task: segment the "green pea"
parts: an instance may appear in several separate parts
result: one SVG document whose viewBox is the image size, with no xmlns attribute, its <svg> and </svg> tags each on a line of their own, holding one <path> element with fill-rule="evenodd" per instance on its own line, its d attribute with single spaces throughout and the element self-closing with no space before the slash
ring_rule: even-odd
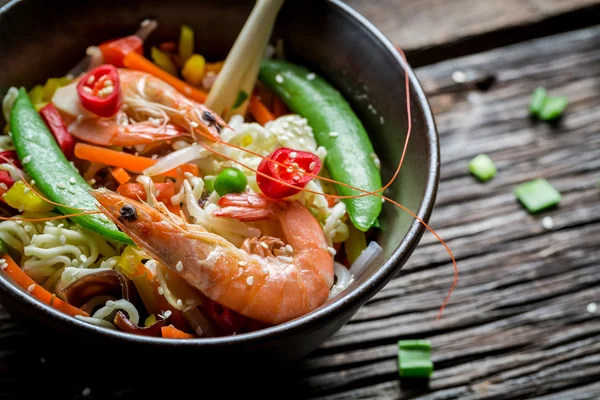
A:
<svg viewBox="0 0 600 400">
<path fill-rule="evenodd" d="M 220 196 L 222 196 L 231 193 L 242 193 L 246 189 L 247 183 L 247 179 L 243 172 L 237 169 L 233 168 L 226 168 L 220 172 L 217 176 L 214 181 L 214 188 Z"/>
</svg>

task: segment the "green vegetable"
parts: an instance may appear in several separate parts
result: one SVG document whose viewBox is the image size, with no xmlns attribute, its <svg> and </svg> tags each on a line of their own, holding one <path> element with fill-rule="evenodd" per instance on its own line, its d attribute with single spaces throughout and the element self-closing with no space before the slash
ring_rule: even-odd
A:
<svg viewBox="0 0 600 400">
<path fill-rule="evenodd" d="M 341 94 L 324 80 L 303 67 L 279 60 L 263 60 L 258 78 L 276 93 L 285 102 L 289 109 L 307 119 L 314 132 L 316 142 L 327 150 L 325 165 L 331 177 L 340 182 L 372 192 L 382 188 L 381 178 L 373 157 L 374 151 L 368 136 L 361 122 Z M 382 209 L 382 203 L 379 197 L 366 195 L 362 197 L 347 199 L 343 199 L 350 217 L 355 227 L 364 232 L 373 226 Z M 337 184 L 336 191 L 341 195 L 355 195 L 363 193 Z"/>
<path fill-rule="evenodd" d="M 360 254 L 364 251 L 367 246 L 366 238 L 365 233 L 359 230 L 353 226 L 349 226 L 349 236 L 347 240 L 344 244 L 347 257 L 350 264 L 354 263 Z"/>
<path fill-rule="evenodd" d="M 178 72 L 177 67 L 171 59 L 169 55 L 166 53 L 153 46 L 151 49 L 151 57 L 153 61 L 157 66 L 166 71 L 170 74 L 174 76 L 178 76 Z"/>
<path fill-rule="evenodd" d="M 11 112 L 10 123 L 14 143 L 17 154 L 27 174 L 33 179 L 43 195 L 54 202 L 86 210 L 97 210 L 96 201 L 89 193 L 90 187 L 75 168 L 68 162 L 53 136 L 33 106 L 25 89 L 21 88 Z M 92 214 L 73 217 L 73 221 L 108 238 L 128 243 L 133 243 L 129 237 L 121 231 L 103 214 Z M 63 206 L 56 207 L 64 214 L 78 213 L 78 210 Z"/>
<path fill-rule="evenodd" d="M 492 159 L 488 155 L 484 154 L 480 154 L 469 162 L 468 168 L 470 172 L 480 180 L 485 182 L 491 179 L 496 175 L 497 171 L 496 167 Z"/>
<path fill-rule="evenodd" d="M 428 340 L 402 340 L 398 342 L 398 354 L 399 374 L 401 377 L 420 378 L 426 378 L 430 377 L 433 371 L 433 364 L 430 358 L 431 344 Z"/>
<path fill-rule="evenodd" d="M 546 101 L 543 108 L 539 114 L 539 118 L 542 120 L 547 121 L 555 119 L 561 116 L 567 105 L 568 101 L 566 97 L 549 97 Z"/>
<path fill-rule="evenodd" d="M 244 91 L 240 91 L 239 90 L 238 95 L 232 108 L 235 109 L 241 106 L 248 97 L 248 94 Z"/>
<path fill-rule="evenodd" d="M 192 28 L 186 25 L 182 25 L 181 28 L 179 44 L 179 54 L 182 65 L 191 57 L 194 52 L 194 45 L 195 41 L 194 34 Z"/>
<path fill-rule="evenodd" d="M 531 96 L 529 106 L 530 115 L 531 114 L 535 116 L 539 116 L 539 115 L 542 110 L 547 99 L 547 93 L 546 89 L 539 87 L 534 90 Z"/>
<path fill-rule="evenodd" d="M 220 196 L 231 193 L 242 193 L 246 189 L 247 183 L 247 179 L 243 172 L 235 168 L 226 168 L 219 173 L 216 177 L 214 184 L 214 188 Z"/>
<path fill-rule="evenodd" d="M 203 178 L 205 187 L 205 191 L 210 194 L 211 193 L 214 191 L 214 185 L 215 177 L 213 176 L 208 175 Z"/>
<path fill-rule="evenodd" d="M 517 198 L 525 207 L 530 213 L 536 213 L 543 210 L 557 205 L 561 199 L 561 194 L 549 183 L 544 179 L 534 179 L 534 180 L 521 184 L 515 189 L 514 193 Z"/>
</svg>

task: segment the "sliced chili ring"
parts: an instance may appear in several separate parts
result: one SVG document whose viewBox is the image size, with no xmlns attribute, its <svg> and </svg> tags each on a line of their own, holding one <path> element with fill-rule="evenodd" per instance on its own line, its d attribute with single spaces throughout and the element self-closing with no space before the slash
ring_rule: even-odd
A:
<svg viewBox="0 0 600 400">
<path fill-rule="evenodd" d="M 102 64 L 89 72 L 81 78 L 77 86 L 77 91 L 83 107 L 89 111 L 101 117 L 110 117 L 117 113 L 120 106 L 120 84 L 118 72 L 115 66 L 108 64 Z"/>
<path fill-rule="evenodd" d="M 291 196 L 297 193 L 309 183 L 313 179 L 313 175 L 318 174 L 321 168 L 321 160 L 313 153 L 295 150 L 288 148 L 279 148 L 262 160 L 258 167 L 259 172 L 277 180 L 270 179 L 259 174 L 258 173 L 256 179 L 259 187 L 265 196 L 275 199 L 279 199 Z M 282 184 L 283 182 L 289 185 Z"/>
</svg>

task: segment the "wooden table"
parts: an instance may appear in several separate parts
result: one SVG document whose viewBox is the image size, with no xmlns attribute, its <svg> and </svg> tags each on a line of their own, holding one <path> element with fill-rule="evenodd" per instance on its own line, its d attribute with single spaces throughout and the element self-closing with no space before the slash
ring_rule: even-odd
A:
<svg viewBox="0 0 600 400">
<path fill-rule="evenodd" d="M 431 224 L 448 243 L 459 262 L 460 282 L 441 321 L 434 318 L 453 278 L 447 252 L 428 234 L 403 270 L 340 331 L 290 373 L 277 398 L 380 399 L 600 399 L 600 312 L 591 304 L 600 303 L 600 133 L 600 26 L 591 26 L 599 20 L 600 8 L 595 0 L 506 0 L 499 2 L 472 0 L 347 0 L 405 49 L 430 99 L 440 133 L 442 158 L 441 183 Z M 31 336 L 6 314 L 0 311 L 0 397 L 20 398 L 35 386 L 30 377 L 49 385 L 65 399 L 81 397 L 85 387 L 92 389 L 89 398 L 139 398 L 118 368 L 105 374 L 57 368 L 41 354 L 28 350 Z M 428 385 L 418 387 L 398 380 L 396 343 L 398 339 L 426 338 L 432 340 L 435 372 Z M 564 195 L 559 207 L 532 217 L 517 202 L 511 192 L 519 183 L 538 177 L 544 177 Z M 564 118 L 558 124 L 538 123 L 528 118 L 527 105 L 532 89 L 544 85 L 552 94 L 568 96 L 570 102 Z M 498 176 L 487 184 L 478 183 L 467 171 L 467 162 L 479 153 L 488 153 L 498 165 Z M 273 384 L 271 376 L 253 387 L 265 398 Z M 467 83 L 456 83 L 451 76 L 458 71 L 466 74 Z M 551 217 L 552 229 L 542 227 L 542 217 Z M 232 366 L 232 382 L 241 373 Z"/>
</svg>

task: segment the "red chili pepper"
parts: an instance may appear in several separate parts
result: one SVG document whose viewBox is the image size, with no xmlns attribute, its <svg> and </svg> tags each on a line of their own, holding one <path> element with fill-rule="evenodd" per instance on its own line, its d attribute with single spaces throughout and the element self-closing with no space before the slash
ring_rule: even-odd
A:
<svg viewBox="0 0 600 400">
<path fill-rule="evenodd" d="M 14 166 L 20 169 L 22 169 L 22 167 L 16 152 L 12 150 L 8 150 L 0 152 L 0 164 L 5 163 L 10 163 L 14 164 Z"/>
<path fill-rule="evenodd" d="M 321 160 L 314 154 L 309 152 L 299 151 L 287 148 L 278 148 L 270 155 L 262 160 L 258 167 L 258 171 L 266 175 L 293 186 L 291 187 L 257 174 L 256 179 L 259 187 L 265 196 L 275 199 L 279 199 L 291 196 L 299 192 L 313 177 L 305 173 L 317 175 L 321 168 Z M 283 166 L 276 163 L 275 162 L 283 164 Z"/>
<path fill-rule="evenodd" d="M 103 55 L 105 63 L 113 65 L 117 67 L 124 67 L 123 62 L 124 57 L 130 52 L 133 51 L 143 54 L 143 42 L 141 38 L 136 35 L 131 35 L 122 38 L 105 42 L 100 45 L 99 48 Z"/>
<path fill-rule="evenodd" d="M 6 185 L 7 190 L 8 189 L 13 186 L 15 182 L 10 175 L 8 171 L 4 170 L 0 170 L 0 185 L 2 184 Z M 4 189 L 3 186 L 2 189 Z"/>
<path fill-rule="evenodd" d="M 248 318 L 227 308 L 212 300 L 208 299 L 205 308 L 205 313 L 212 321 L 215 325 L 220 335 L 231 335 L 236 333 L 240 333 L 243 326 L 248 320 Z"/>
<path fill-rule="evenodd" d="M 67 158 L 71 158 L 73 155 L 76 142 L 73 136 L 69 133 L 65 124 L 60 114 L 53 104 L 51 103 L 45 106 L 39 111 L 44 121 L 54 136 L 62 151 Z"/>
<path fill-rule="evenodd" d="M 101 117 L 110 117 L 117 113 L 120 106 L 120 83 L 117 69 L 114 65 L 106 64 L 102 64 L 92 70 L 81 78 L 77 86 L 77 90 L 83 107 L 89 111 Z"/>
</svg>

